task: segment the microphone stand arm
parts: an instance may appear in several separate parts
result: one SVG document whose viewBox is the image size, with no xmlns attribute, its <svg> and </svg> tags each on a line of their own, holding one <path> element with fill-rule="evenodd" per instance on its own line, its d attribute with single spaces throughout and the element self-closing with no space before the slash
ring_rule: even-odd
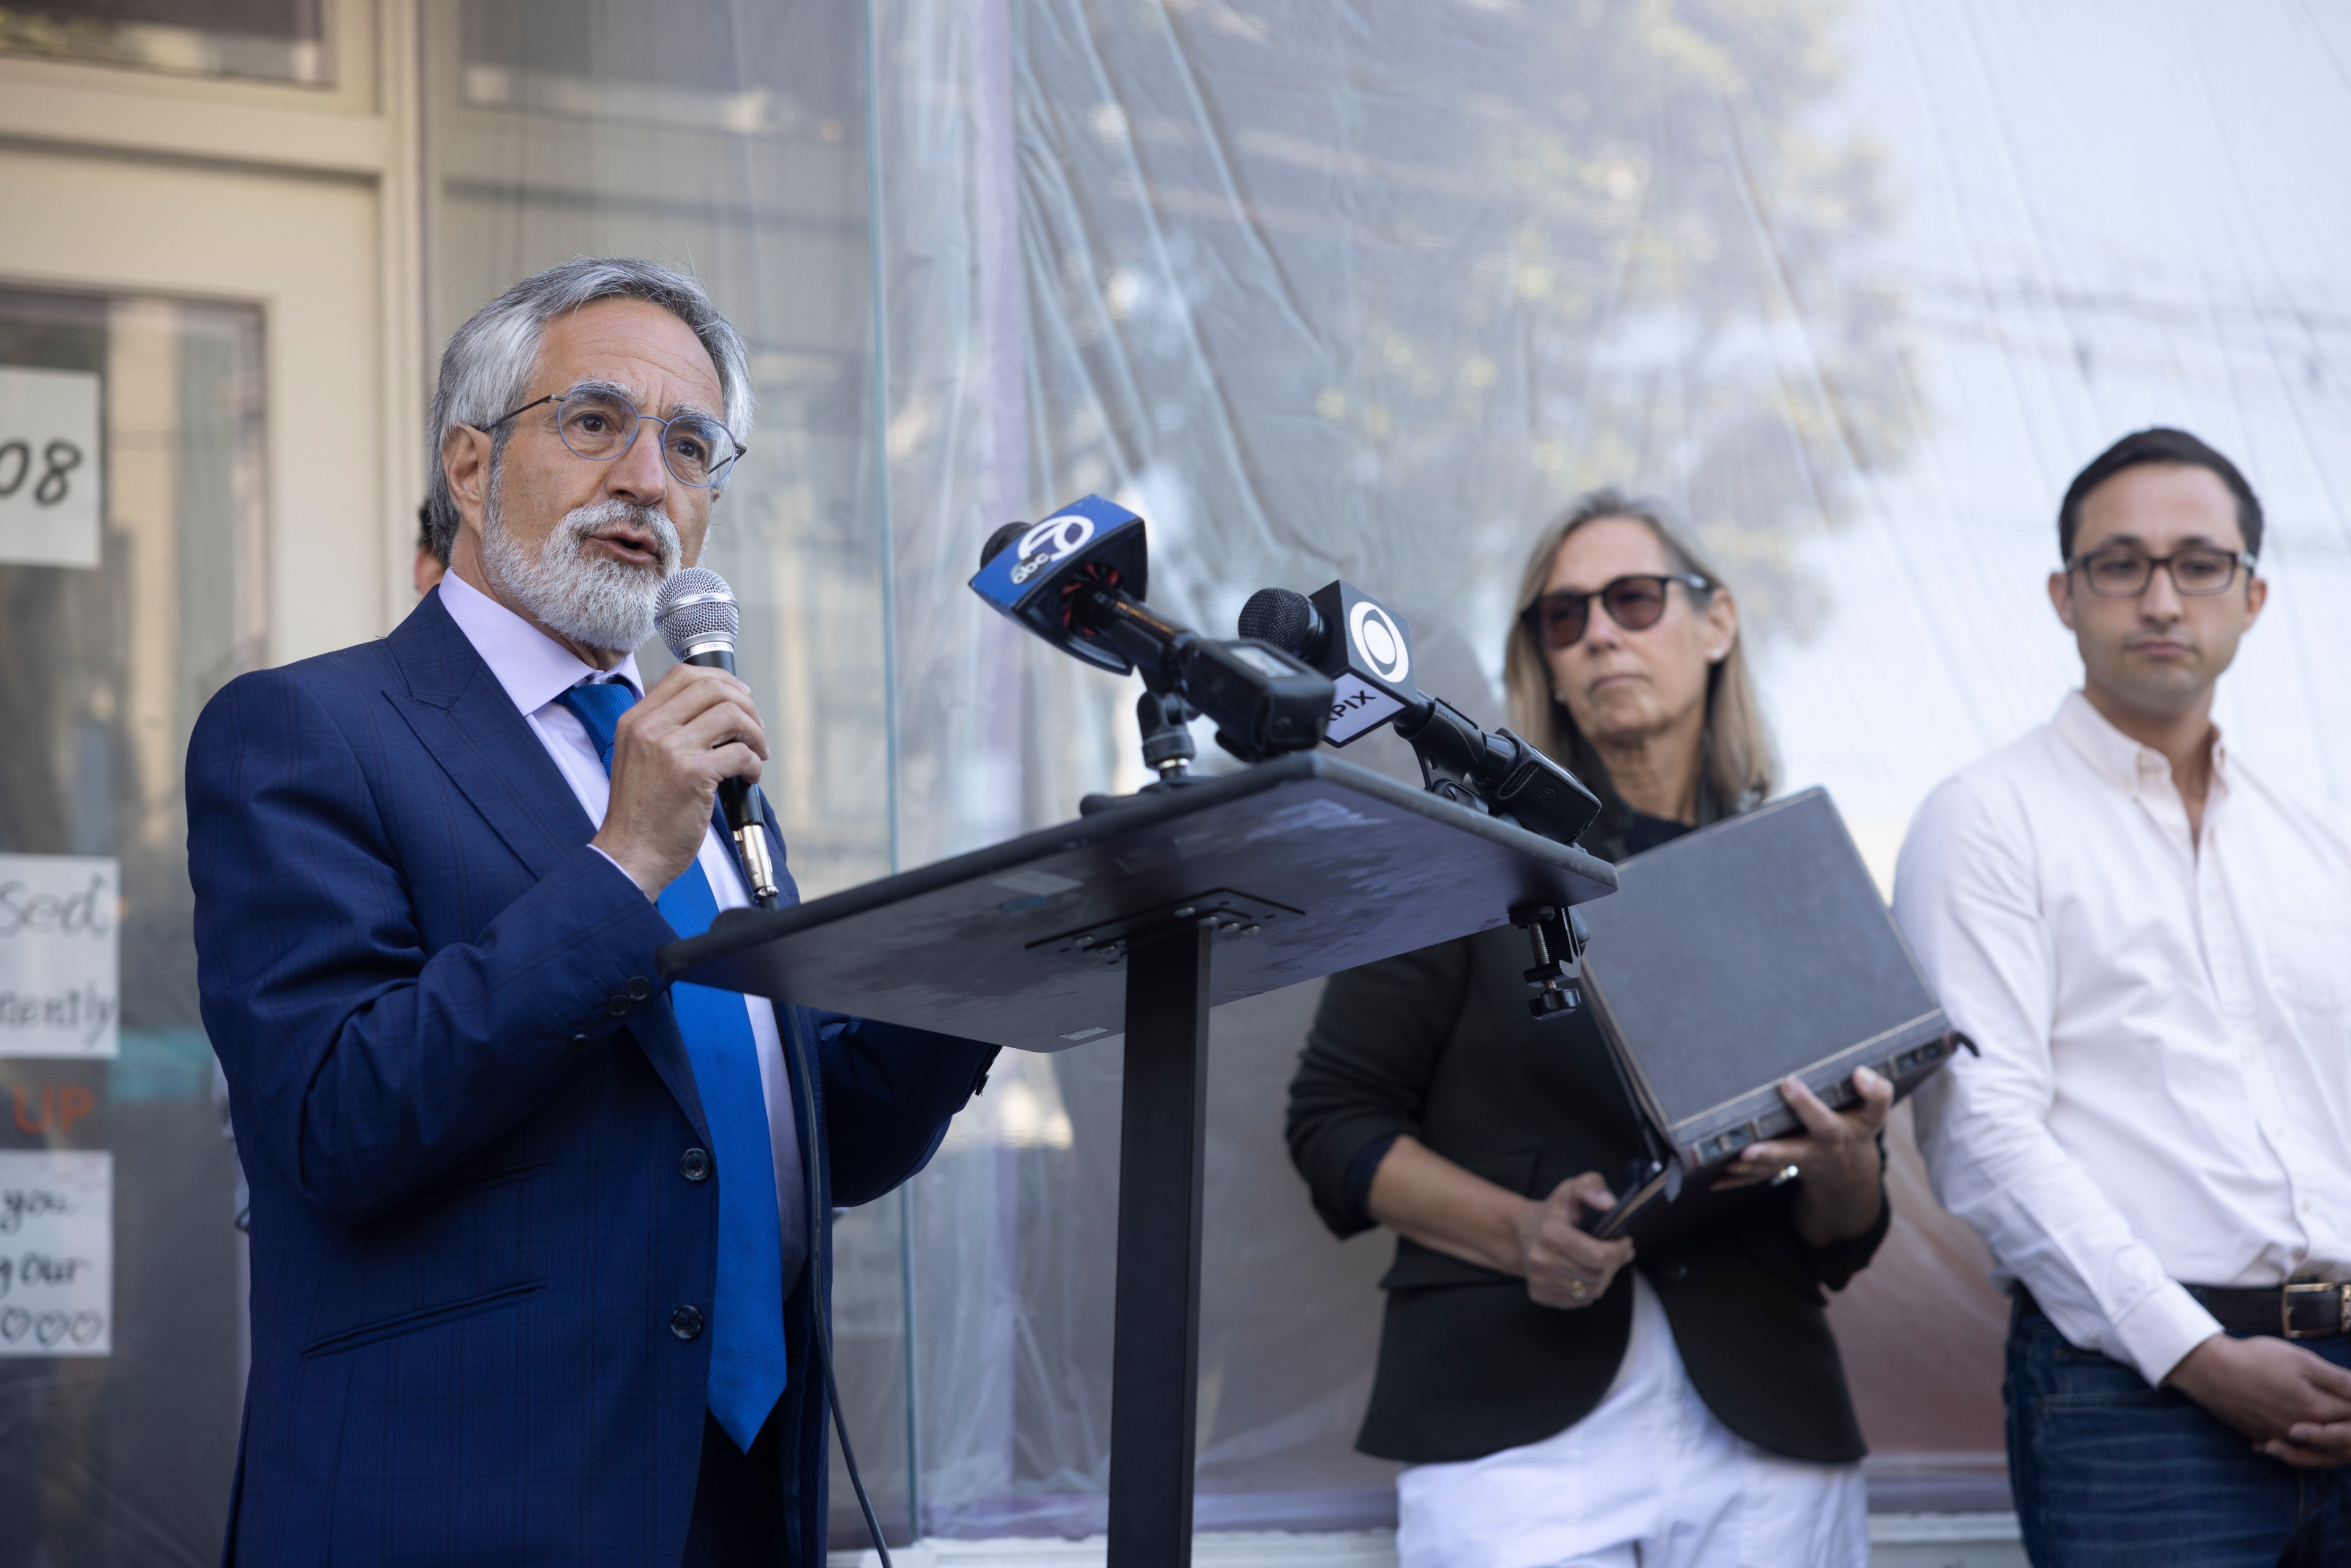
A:
<svg viewBox="0 0 2351 1568">
<path fill-rule="evenodd" d="M 1112 582 L 1081 580 L 1068 590 L 1063 603 L 1064 627 L 1106 646 L 1139 674 L 1146 690 L 1137 710 L 1147 759 L 1165 783 L 1184 783 L 1195 751 L 1181 727 L 1203 716 L 1216 723 L 1218 745 L 1248 763 L 1316 744 L 1332 697 L 1329 680 L 1292 655 L 1240 643 L 1222 643 L 1167 619 Z"/>
<path fill-rule="evenodd" d="M 1196 633 L 1156 614 L 1146 604 L 1120 591 L 1090 582 L 1079 586 L 1071 596 L 1070 613 L 1075 623 L 1100 637 L 1132 664 L 1150 692 L 1171 695 L 1178 690 L 1177 661 L 1187 645 L 1197 639 Z"/>
<path fill-rule="evenodd" d="M 1394 733 L 1412 745 L 1422 768 L 1425 787 L 1430 793 L 1483 813 L 1491 811 L 1488 800 L 1491 779 L 1510 759 L 1506 750 L 1497 757 L 1497 741 L 1445 700 L 1425 694 L 1393 720 Z"/>
<path fill-rule="evenodd" d="M 1599 801 L 1579 779 L 1508 728 L 1488 733 L 1444 700 L 1422 694 L 1392 721 L 1396 734 L 1413 746 L 1423 770 L 1425 786 L 1432 794 L 1509 821 L 1558 842 L 1573 844 L 1598 812 Z"/>
</svg>

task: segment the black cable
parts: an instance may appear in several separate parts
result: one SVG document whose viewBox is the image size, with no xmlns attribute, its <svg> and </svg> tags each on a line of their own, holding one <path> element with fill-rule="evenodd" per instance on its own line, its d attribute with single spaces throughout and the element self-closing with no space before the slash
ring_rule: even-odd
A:
<svg viewBox="0 0 2351 1568">
<path fill-rule="evenodd" d="M 893 1568 L 892 1558 L 857 1465 L 834 1375 L 828 1314 L 831 1242 L 823 1214 L 824 1134 L 816 1116 L 812 1060 L 807 1045 L 805 1016 L 798 1005 L 783 1003 L 796 1070 L 795 1092 L 801 1112 L 799 1119 L 808 1145 L 808 1180 L 805 1184 L 810 1266 L 815 1270 L 812 1319 L 815 1328 L 817 1355 L 822 1376 L 822 1396 L 830 1406 L 848 1475 L 882 1568 Z"/>
</svg>

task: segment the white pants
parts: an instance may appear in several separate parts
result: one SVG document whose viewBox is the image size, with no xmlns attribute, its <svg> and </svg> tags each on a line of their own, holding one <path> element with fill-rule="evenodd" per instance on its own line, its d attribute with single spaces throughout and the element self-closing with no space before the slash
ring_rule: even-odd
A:
<svg viewBox="0 0 2351 1568">
<path fill-rule="evenodd" d="M 1604 1401 L 1581 1421 L 1554 1437 L 1475 1460 L 1410 1467 L 1398 1477 L 1400 1568 L 1866 1568 L 1866 1494 L 1859 1466 L 1811 1464 L 1773 1455 L 1732 1434 L 1707 1407 L 1689 1382 L 1661 1303 L 1636 1270 L 1633 1328 L 1625 1359 Z"/>
</svg>

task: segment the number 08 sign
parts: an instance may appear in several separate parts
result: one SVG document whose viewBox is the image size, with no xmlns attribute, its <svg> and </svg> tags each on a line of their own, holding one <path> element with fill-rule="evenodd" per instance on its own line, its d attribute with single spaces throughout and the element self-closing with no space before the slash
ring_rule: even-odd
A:
<svg viewBox="0 0 2351 1568">
<path fill-rule="evenodd" d="M 99 564 L 100 511 L 100 378 L 98 373 L 0 364 L 0 563 L 93 568 Z"/>
</svg>

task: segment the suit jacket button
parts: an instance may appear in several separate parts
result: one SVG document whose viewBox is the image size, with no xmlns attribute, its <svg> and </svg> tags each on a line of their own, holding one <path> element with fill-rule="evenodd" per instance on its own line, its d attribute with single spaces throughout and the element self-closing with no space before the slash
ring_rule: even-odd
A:
<svg viewBox="0 0 2351 1568">
<path fill-rule="evenodd" d="M 1687 1265 L 1680 1260 L 1675 1260 L 1665 1265 L 1661 1271 L 1664 1278 L 1670 1282 L 1680 1282 L 1687 1277 Z"/>
<path fill-rule="evenodd" d="M 681 1175 L 690 1182 L 701 1182 L 706 1178 L 711 1169 L 710 1156 L 705 1149 L 696 1146 L 686 1149 L 681 1158 L 679 1166 Z"/>
<path fill-rule="evenodd" d="M 691 1341 L 702 1334 L 704 1324 L 704 1314 L 695 1306 L 689 1304 L 677 1306 L 671 1314 L 670 1326 L 674 1334 L 682 1341 Z"/>
<path fill-rule="evenodd" d="M 649 982 L 642 977 L 632 977 L 623 988 L 626 997 L 632 1001 L 643 1001 L 651 995 L 652 988 Z"/>
<path fill-rule="evenodd" d="M 609 999 L 606 1008 L 607 1014 L 613 1019 L 625 1018 L 632 1009 L 632 1003 L 623 996 L 617 995 Z"/>
<path fill-rule="evenodd" d="M 569 1047 L 575 1051 L 585 1051 L 592 1043 L 590 1036 L 585 1033 L 577 1033 L 569 1039 Z"/>
</svg>

